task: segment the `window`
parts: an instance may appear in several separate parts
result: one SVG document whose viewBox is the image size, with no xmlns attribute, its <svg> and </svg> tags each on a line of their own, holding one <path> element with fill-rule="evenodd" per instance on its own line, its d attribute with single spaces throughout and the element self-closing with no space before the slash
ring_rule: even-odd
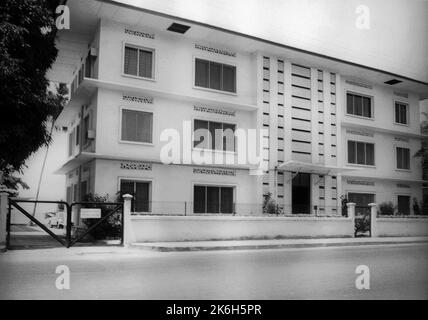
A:
<svg viewBox="0 0 428 320">
<path fill-rule="evenodd" d="M 365 193 L 348 193 L 348 201 L 351 202 L 355 203 L 357 207 L 368 207 L 368 204 L 376 202 L 375 201 L 375 194 Z"/>
<path fill-rule="evenodd" d="M 89 123 L 89 115 L 87 115 L 83 120 L 83 145 L 85 146 L 89 141 L 88 137 Z"/>
<path fill-rule="evenodd" d="M 90 50 L 85 60 L 85 77 L 89 78 L 93 78 L 95 75 L 95 71 L 94 73 L 95 66 L 96 56 L 91 55 L 91 54 Z"/>
<path fill-rule="evenodd" d="M 398 204 L 397 208 L 398 212 L 398 214 L 403 215 L 409 215 L 410 213 L 410 196 L 398 195 L 397 200 Z"/>
<path fill-rule="evenodd" d="M 73 152 L 73 132 L 71 132 L 68 137 L 68 156 L 71 156 Z"/>
<path fill-rule="evenodd" d="M 230 151 L 235 151 L 235 125 L 226 123 L 217 122 L 201 120 L 194 120 L 194 147 L 205 149 L 217 150 Z"/>
<path fill-rule="evenodd" d="M 371 165 L 375 165 L 374 156 L 374 143 L 369 143 L 353 141 L 348 141 L 348 163 L 352 164 Z"/>
<path fill-rule="evenodd" d="M 397 165 L 397 169 L 402 169 L 409 170 L 410 168 L 410 149 L 406 148 L 398 147 L 396 149 Z"/>
<path fill-rule="evenodd" d="M 87 193 L 87 189 L 88 185 L 87 186 L 87 181 L 85 180 L 86 181 L 82 181 L 80 185 L 80 201 L 84 201 L 86 197 Z"/>
<path fill-rule="evenodd" d="M 151 212 L 150 197 L 150 187 L 151 183 L 149 182 L 138 181 L 126 180 L 121 180 L 120 189 L 120 194 L 122 195 L 127 194 L 131 194 L 133 197 L 131 204 L 131 212 Z"/>
<path fill-rule="evenodd" d="M 76 129 L 76 133 L 75 142 L 76 146 L 78 146 L 80 142 L 80 125 L 77 125 Z"/>
<path fill-rule="evenodd" d="M 124 61 L 124 74 L 136 76 L 144 78 L 153 78 L 153 50 L 134 47 L 128 45 L 125 46 Z"/>
<path fill-rule="evenodd" d="M 73 200 L 74 202 L 78 201 L 78 186 L 79 185 L 75 184 L 73 186 Z"/>
<path fill-rule="evenodd" d="M 202 186 L 194 186 L 194 213 L 233 213 L 233 187 Z"/>
<path fill-rule="evenodd" d="M 72 191 L 71 186 L 68 186 L 66 189 L 66 199 L 67 203 L 71 203 L 72 201 Z"/>
<path fill-rule="evenodd" d="M 126 141 L 139 142 L 148 143 L 152 143 L 152 135 L 153 117 L 153 113 L 135 110 L 123 109 L 122 112 L 122 125 L 121 140 Z"/>
<path fill-rule="evenodd" d="M 230 92 L 236 93 L 236 67 L 229 65 L 205 60 L 199 59 L 195 59 L 195 86 Z"/>
<path fill-rule="evenodd" d="M 367 96 L 360 95 L 351 93 L 347 93 L 347 113 L 353 115 L 365 117 L 370 118 L 372 118 L 373 114 L 372 109 L 372 98 Z"/>
<path fill-rule="evenodd" d="M 408 124 L 408 104 L 403 103 L 399 102 L 395 102 L 395 122 L 399 124 Z"/>
</svg>

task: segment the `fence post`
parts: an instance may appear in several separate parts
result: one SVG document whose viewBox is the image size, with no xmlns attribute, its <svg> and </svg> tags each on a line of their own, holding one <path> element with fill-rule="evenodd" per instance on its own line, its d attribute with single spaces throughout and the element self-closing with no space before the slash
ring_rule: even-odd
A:
<svg viewBox="0 0 428 320">
<path fill-rule="evenodd" d="M 66 217 L 66 238 L 67 248 L 69 248 L 71 243 L 71 239 L 72 223 L 72 207 L 70 207 L 69 203 L 66 203 L 65 207 L 67 216 Z M 77 235 L 76 236 L 77 238 Z"/>
<path fill-rule="evenodd" d="M 355 218 L 355 209 L 356 203 L 351 202 L 347 202 L 349 203 L 346 203 L 347 207 L 347 213 L 349 219 L 350 217 L 353 221 Z"/>
<path fill-rule="evenodd" d="M 370 229 L 370 236 L 372 237 L 376 237 L 378 236 L 377 223 L 377 204 L 375 203 L 369 203 L 370 211 L 370 224 L 371 222 Z"/>
<path fill-rule="evenodd" d="M 0 195 L 0 251 L 2 251 L 6 249 L 7 226 L 8 205 L 8 193 L 4 192 L 1 192 Z"/>
<path fill-rule="evenodd" d="M 124 217 L 123 222 L 124 223 L 123 228 L 123 243 L 125 247 L 129 246 L 129 244 L 133 243 L 135 240 L 131 223 L 131 203 L 133 196 L 129 194 L 126 194 L 122 196 L 124 200 L 123 207 L 123 213 Z"/>
<path fill-rule="evenodd" d="M 346 203 L 347 209 L 347 215 L 350 220 L 351 220 L 352 224 L 352 237 L 355 237 L 355 208 L 356 204 L 352 202 L 348 202 Z"/>
</svg>

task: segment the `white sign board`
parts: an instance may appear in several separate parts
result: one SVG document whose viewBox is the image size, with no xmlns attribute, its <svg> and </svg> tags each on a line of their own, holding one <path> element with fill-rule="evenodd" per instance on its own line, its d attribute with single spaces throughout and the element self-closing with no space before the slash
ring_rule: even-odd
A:
<svg viewBox="0 0 428 320">
<path fill-rule="evenodd" d="M 99 208 L 81 208 L 80 211 L 80 216 L 82 219 L 95 218 L 101 218 L 101 209 Z"/>
</svg>

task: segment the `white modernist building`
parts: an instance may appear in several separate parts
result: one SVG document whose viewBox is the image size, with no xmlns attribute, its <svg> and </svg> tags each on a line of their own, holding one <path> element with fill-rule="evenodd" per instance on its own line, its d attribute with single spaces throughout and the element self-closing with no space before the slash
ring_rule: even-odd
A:
<svg viewBox="0 0 428 320">
<path fill-rule="evenodd" d="M 421 205 L 423 180 L 420 160 L 412 156 L 421 146 L 419 101 L 428 97 L 428 84 L 384 71 L 312 53 L 195 22 L 107 1 L 69 1 L 74 29 L 58 31 L 60 54 L 55 69 L 66 76 L 71 86 L 71 99 L 57 121 L 69 130 L 68 160 L 58 171 L 67 176 L 66 183 L 68 202 L 82 200 L 86 194 L 108 194 L 113 201 L 119 192 L 134 194 L 132 209 L 135 213 L 158 215 L 196 215 L 203 219 L 205 214 L 248 216 L 261 215 L 264 197 L 268 192 L 285 216 L 342 216 L 342 196 L 363 207 L 370 203 L 392 202 L 398 214 L 415 214 L 414 200 Z M 262 172 L 254 163 L 238 161 L 246 140 L 238 137 L 230 139 L 226 132 L 237 133 L 239 128 L 248 135 L 252 128 L 262 135 L 256 142 L 261 147 Z M 179 134 L 180 161 L 166 165 L 160 156 L 170 142 L 165 140 L 171 130 Z M 232 159 L 228 162 L 195 161 L 201 154 L 212 159 Z M 205 130 L 213 135 L 198 135 Z"/>
</svg>

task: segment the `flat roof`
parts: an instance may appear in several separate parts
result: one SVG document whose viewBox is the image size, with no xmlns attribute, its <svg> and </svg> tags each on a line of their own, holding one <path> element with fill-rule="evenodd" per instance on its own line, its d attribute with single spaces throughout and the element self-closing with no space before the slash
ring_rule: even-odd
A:
<svg viewBox="0 0 428 320">
<path fill-rule="evenodd" d="M 420 80 L 411 78 L 384 70 L 338 58 L 303 49 L 299 48 L 257 37 L 247 34 L 205 23 L 181 17 L 165 13 L 144 8 L 138 6 L 132 5 L 114 0 L 95 0 L 97 1 L 127 8 L 155 15 L 162 17 L 196 25 L 227 33 L 241 37 L 244 37 L 249 39 L 258 41 L 280 47 L 293 50 L 299 52 L 313 55 L 319 57 L 324 58 L 338 62 L 344 63 L 355 66 L 360 67 L 378 72 L 381 72 L 392 76 L 393 77 L 399 77 L 403 79 L 426 85 L 428 85 L 428 83 Z"/>
<path fill-rule="evenodd" d="M 71 83 L 73 73 L 81 62 L 82 57 L 92 39 L 101 19 L 108 19 L 138 28 L 143 27 L 152 28 L 157 32 L 169 33 L 166 29 L 174 21 L 190 24 L 191 28 L 187 33 L 179 36 L 185 40 L 206 43 L 213 43 L 242 52 L 260 52 L 274 55 L 305 66 L 318 68 L 337 73 L 349 79 L 387 87 L 397 91 L 413 92 L 418 95 L 421 100 L 428 97 L 428 82 L 372 67 L 295 47 L 212 25 L 205 23 L 112 0 L 98 0 L 92 1 L 75 0 L 66 2 L 69 6 L 72 24 L 72 30 L 58 30 L 58 44 L 59 52 L 57 60 L 48 75 L 49 79 L 53 81 Z M 383 83 L 393 78 L 398 79 L 401 83 L 389 86 Z"/>
</svg>

